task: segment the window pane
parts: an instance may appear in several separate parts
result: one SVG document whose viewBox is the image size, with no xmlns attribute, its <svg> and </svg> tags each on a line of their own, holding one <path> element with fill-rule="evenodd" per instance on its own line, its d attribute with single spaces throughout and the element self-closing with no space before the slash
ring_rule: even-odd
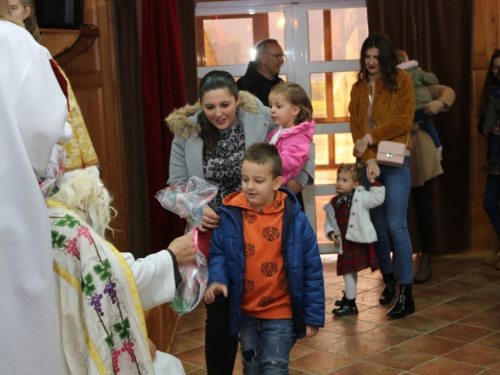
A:
<svg viewBox="0 0 500 375">
<path fill-rule="evenodd" d="M 268 12 L 269 20 L 269 38 L 277 40 L 280 45 L 285 50 L 285 36 L 284 32 L 285 24 L 284 12 Z M 260 41 L 256 41 L 256 45 L 257 43 Z"/>
<path fill-rule="evenodd" d="M 205 66 L 236 65 L 247 64 L 250 59 L 250 51 L 253 47 L 253 27 L 251 18 L 243 19 L 227 19 L 203 20 L 204 40 Z"/>
<path fill-rule="evenodd" d="M 310 75 L 311 85 L 311 103 L 313 107 L 313 116 L 315 119 L 322 118 L 327 118 L 327 108 L 326 85 L 326 77 L 325 73 L 315 73 Z"/>
<path fill-rule="evenodd" d="M 349 72 L 321 73 L 315 73 L 310 75 L 311 85 L 311 94 L 313 109 L 313 116 L 318 123 L 325 122 L 346 122 L 349 115 L 348 108 L 350 98 L 350 93 L 352 86 L 357 80 L 357 72 Z"/>
<path fill-rule="evenodd" d="M 326 244 L 332 244 L 332 241 L 328 240 L 324 231 L 325 216 L 325 212 L 323 206 L 328 203 L 334 194 L 333 190 L 330 196 L 315 196 L 316 217 L 316 221 L 317 229 L 316 231 L 318 243 L 319 245 Z"/>
<path fill-rule="evenodd" d="M 342 163 L 354 163 L 356 160 L 353 154 L 353 146 L 352 137 L 350 133 L 340 133 L 332 135 L 324 134 L 314 135 L 313 141 L 314 139 L 316 154 L 315 161 L 316 165 L 315 176 L 315 185 L 335 184 L 337 167 Z"/>
<path fill-rule="evenodd" d="M 276 39 L 285 50 L 285 32 L 284 34 L 285 21 L 283 12 L 268 12 L 270 13 L 242 14 L 211 16 L 196 16 L 196 36 L 197 66 L 200 67 L 233 65 L 247 65 L 249 61 L 254 60 L 255 56 L 255 45 L 260 41 L 270 38 Z"/>
<path fill-rule="evenodd" d="M 367 18 L 366 8 L 348 8 L 346 9 L 314 10 L 308 11 L 309 51 L 309 61 L 358 60 L 362 44 L 368 35 Z"/>
<path fill-rule="evenodd" d="M 329 136 L 324 134 L 314 135 L 313 139 L 315 146 L 315 151 L 316 155 L 315 158 L 315 162 L 316 166 L 328 166 L 330 162 L 329 157 L 330 154 L 329 149 Z"/>
<path fill-rule="evenodd" d="M 352 139 L 352 135 L 349 133 L 342 133 L 333 135 L 335 144 L 335 164 L 339 165 L 343 163 L 355 163 L 356 159 L 353 154 L 354 145 Z"/>
<path fill-rule="evenodd" d="M 309 59 L 311 61 L 325 61 L 325 50 L 323 14 L 323 10 L 308 10 L 308 28 L 310 56 Z"/>
<path fill-rule="evenodd" d="M 352 141 L 352 137 L 350 133 L 341 133 L 337 134 L 317 134 L 313 136 L 314 143 L 316 151 L 316 166 L 321 169 L 328 168 L 336 168 L 337 165 L 344 163 L 354 163 L 356 160 L 352 153 L 354 146 Z M 320 179 L 322 184 L 328 184 L 333 183 L 334 180 L 330 180 L 322 174 Z"/>
</svg>

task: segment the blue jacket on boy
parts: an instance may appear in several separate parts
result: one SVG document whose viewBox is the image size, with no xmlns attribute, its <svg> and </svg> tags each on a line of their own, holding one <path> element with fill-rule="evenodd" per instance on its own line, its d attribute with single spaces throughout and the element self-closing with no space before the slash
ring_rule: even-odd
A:
<svg viewBox="0 0 500 375">
<path fill-rule="evenodd" d="M 301 210 L 300 206 L 294 194 L 285 189 L 281 188 L 288 195 L 285 201 L 282 230 L 282 251 L 286 276 L 289 288 L 295 334 L 297 339 L 306 335 L 306 325 L 323 327 L 325 316 L 325 302 L 323 270 L 316 236 L 306 216 Z M 245 269 L 245 259 L 243 231 L 243 216 L 241 208 L 223 205 L 220 209 L 220 222 L 212 237 L 209 253 L 209 285 L 215 282 L 226 285 L 228 289 L 228 296 L 230 303 L 230 329 L 229 334 L 236 335 L 241 314 L 241 302 Z"/>
</svg>

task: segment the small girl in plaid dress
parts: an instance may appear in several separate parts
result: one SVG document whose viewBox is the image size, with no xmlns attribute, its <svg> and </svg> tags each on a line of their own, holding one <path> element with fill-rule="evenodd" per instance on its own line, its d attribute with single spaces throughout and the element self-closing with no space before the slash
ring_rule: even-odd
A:
<svg viewBox="0 0 500 375">
<path fill-rule="evenodd" d="M 328 238 L 338 245 L 337 275 L 343 275 L 345 286 L 345 295 L 334 304 L 340 307 L 331 312 L 336 316 L 359 314 L 355 302 L 357 278 L 357 272 L 370 267 L 372 271 L 378 268 L 374 250 L 373 242 L 377 241 L 375 229 L 370 219 L 369 210 L 382 204 L 385 198 L 385 188 L 374 179 L 370 180 L 370 190 L 366 190 L 360 183 L 363 168 L 361 164 L 341 164 L 338 170 L 336 188 L 338 195 L 333 197 L 324 207 L 326 213 L 325 232 Z"/>
</svg>

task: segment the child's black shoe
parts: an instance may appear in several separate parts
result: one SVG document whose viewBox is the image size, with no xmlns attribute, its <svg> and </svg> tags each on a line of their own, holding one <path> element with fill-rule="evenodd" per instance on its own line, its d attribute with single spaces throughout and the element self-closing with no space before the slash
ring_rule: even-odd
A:
<svg viewBox="0 0 500 375">
<path fill-rule="evenodd" d="M 482 167 L 482 170 L 490 174 L 495 175 L 500 175 L 500 163 L 498 162 L 493 161 L 489 161 L 487 165 Z"/>
<path fill-rule="evenodd" d="M 350 300 L 346 298 L 344 302 L 342 304 L 339 309 L 335 309 L 331 312 L 336 316 L 341 316 L 356 315 L 358 314 L 358 310 L 355 301 L 355 299 Z"/>
<path fill-rule="evenodd" d="M 343 306 L 341 305 L 345 304 L 346 299 L 345 295 L 345 291 L 342 292 L 344 293 L 341 300 L 339 300 L 335 301 L 334 305 L 337 306 Z M 333 309 L 332 312 L 333 314 Z"/>
</svg>

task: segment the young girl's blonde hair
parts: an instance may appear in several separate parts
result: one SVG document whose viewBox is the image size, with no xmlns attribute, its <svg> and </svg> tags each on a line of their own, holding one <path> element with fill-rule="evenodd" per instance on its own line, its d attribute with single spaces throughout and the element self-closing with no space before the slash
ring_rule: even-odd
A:
<svg viewBox="0 0 500 375">
<path fill-rule="evenodd" d="M 408 54 L 403 50 L 397 50 L 397 51 L 398 64 L 405 63 L 403 62 L 408 62 L 409 60 Z"/>
<path fill-rule="evenodd" d="M 30 32 L 36 41 L 39 42 L 41 38 L 41 34 L 36 19 L 35 5 L 33 0 L 19 0 L 21 4 L 24 8 L 29 8 L 31 9 L 30 14 L 25 20 L 24 18 L 24 23 L 26 30 Z"/>
<path fill-rule="evenodd" d="M 110 221 L 116 214 L 116 210 L 111 207 L 112 198 L 99 177 L 99 173 L 97 168 L 94 166 L 67 173 L 63 178 L 60 189 L 51 199 L 52 199 L 68 207 L 75 212 L 103 238 L 107 229 L 113 231 L 109 226 Z"/>
<path fill-rule="evenodd" d="M 282 82 L 272 87 L 270 93 L 278 94 L 282 94 L 288 102 L 294 105 L 298 106 L 300 111 L 294 119 L 294 125 L 296 125 L 306 121 L 310 121 L 312 118 L 313 110 L 311 102 L 308 96 L 303 88 L 299 85 L 295 83 L 287 82 Z"/>
<path fill-rule="evenodd" d="M 360 182 L 362 177 L 363 164 L 359 163 L 355 164 L 345 164 L 343 163 L 339 166 L 337 174 L 343 172 L 351 174 L 352 177 L 354 182 Z"/>
</svg>

